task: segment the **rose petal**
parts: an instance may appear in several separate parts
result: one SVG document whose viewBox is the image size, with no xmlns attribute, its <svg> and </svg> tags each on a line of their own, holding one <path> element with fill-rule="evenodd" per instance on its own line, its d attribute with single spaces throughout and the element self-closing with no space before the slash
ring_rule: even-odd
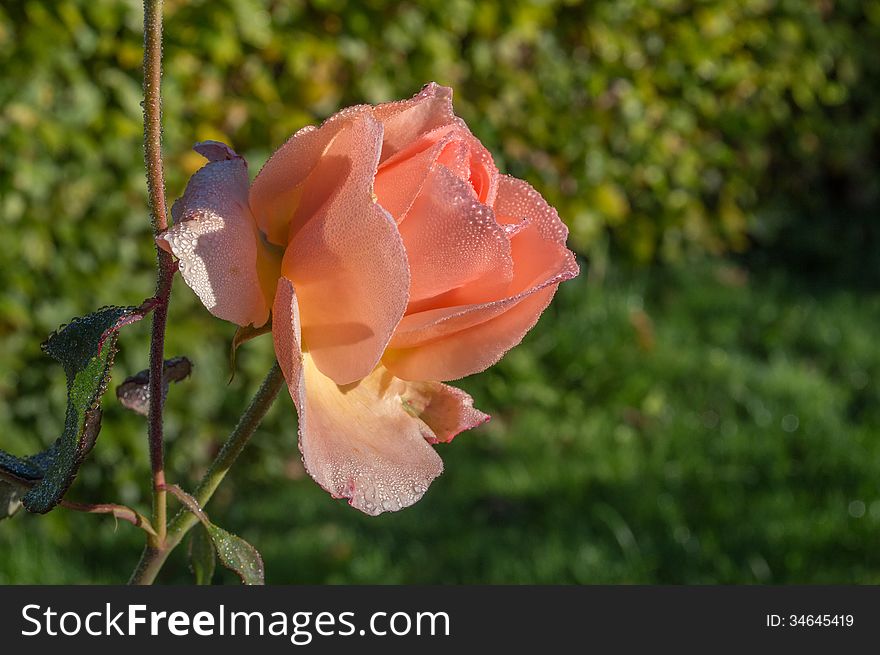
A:
<svg viewBox="0 0 880 655">
<path fill-rule="evenodd" d="M 331 116 L 320 127 L 306 126 L 297 132 L 270 157 L 256 177 L 250 189 L 250 206 L 259 227 L 270 242 L 283 247 L 287 245 L 292 221 L 302 201 L 303 184 L 312 172 L 326 149 L 343 127 L 356 117 L 370 112 L 371 108 L 361 105 L 348 108 Z M 310 218 L 301 214 L 300 218 Z"/>
<path fill-rule="evenodd" d="M 406 308 L 410 277 L 404 247 L 395 222 L 372 198 L 372 186 L 382 139 L 382 126 L 367 113 L 360 113 L 342 125 L 305 183 L 303 197 L 315 204 L 310 218 L 293 234 L 282 263 L 283 274 L 295 284 L 301 307 L 303 341 L 318 368 L 338 384 L 347 384 L 363 378 L 373 370 Z"/>
<path fill-rule="evenodd" d="M 554 284 L 518 300 L 492 319 L 466 329 L 454 331 L 451 335 L 404 349 L 389 348 L 382 362 L 394 375 L 406 380 L 455 380 L 482 371 L 494 364 L 511 348 L 518 344 L 529 330 L 534 326 L 556 291 L 557 285 Z"/>
<path fill-rule="evenodd" d="M 524 218 L 537 227 L 541 238 L 564 246 L 566 242 L 569 232 L 567 227 L 560 218 L 556 209 L 549 205 L 543 197 L 526 181 L 506 175 L 500 175 L 498 193 L 493 207 L 500 223 L 516 225 L 521 223 Z"/>
<path fill-rule="evenodd" d="M 414 143 L 380 165 L 376 176 L 374 189 L 379 203 L 400 223 L 422 189 L 433 166 L 447 150 L 462 146 L 461 142 L 456 140 L 452 125 L 448 125 L 429 132 Z M 451 163 L 446 156 L 445 164 L 449 167 Z"/>
<path fill-rule="evenodd" d="M 511 256 L 515 263 L 513 275 L 507 293 L 498 300 L 483 302 L 470 301 L 484 292 L 464 287 L 434 300 L 438 305 L 427 310 L 408 313 L 398 327 L 383 361 L 394 374 L 404 379 L 452 380 L 481 371 L 498 361 L 508 350 L 519 343 L 549 303 L 559 283 L 576 276 L 579 271 L 575 257 L 564 245 L 567 231 L 555 211 L 527 183 L 504 176 L 501 180 L 496 205 L 505 224 L 511 226 Z"/>
<path fill-rule="evenodd" d="M 398 222 L 402 221 L 423 188 L 435 163 L 439 162 L 445 166 L 458 178 L 472 187 L 477 198 L 481 203 L 491 205 L 496 195 L 499 175 L 489 152 L 470 132 L 461 119 L 455 118 L 452 122 L 428 132 L 381 163 L 376 176 L 375 189 L 378 200 Z"/>
<path fill-rule="evenodd" d="M 214 315 L 240 325 L 263 325 L 268 318 L 269 304 L 261 285 L 259 270 L 267 265 L 270 258 L 260 245 L 248 206 L 248 178 L 246 161 L 224 144 L 212 143 L 197 144 L 196 149 L 211 160 L 191 178 L 184 194 L 173 206 L 174 226 L 156 238 L 157 243 L 179 259 L 179 267 L 185 281 Z"/>
<path fill-rule="evenodd" d="M 432 480 L 442 472 L 442 462 L 427 440 L 437 438 L 425 422 L 411 415 L 402 399 L 407 393 L 407 384 L 394 378 L 381 367 L 359 383 L 340 387 L 320 372 L 308 354 L 302 356 L 298 339 L 298 305 L 293 285 L 287 279 L 281 279 L 273 308 L 273 333 L 277 355 L 299 415 L 299 442 L 306 470 L 325 489 L 335 497 L 347 498 L 352 506 L 368 514 L 399 510 L 414 503 L 422 497 Z M 436 419 L 435 423 L 442 426 L 452 425 L 454 409 L 443 409 L 450 401 L 444 398 L 438 402 L 436 411 L 443 419 Z M 462 412 L 466 420 L 470 415 L 465 408 Z M 420 398 L 426 393 L 419 390 Z"/>
<path fill-rule="evenodd" d="M 469 289 L 463 289 L 458 296 L 463 302 L 451 302 L 448 306 L 407 314 L 400 323 L 389 345 L 394 348 L 412 347 L 481 324 L 507 311 L 529 295 L 578 275 L 578 268 L 574 255 L 562 246 L 541 240 L 536 226 L 526 226 L 518 231 L 511 240 L 513 257 L 517 264 L 514 279 L 510 286 L 510 292 L 525 289 L 512 295 L 488 302 L 469 303 L 465 301 L 469 294 Z M 451 301 L 455 299 L 450 293 L 443 297 Z"/>
<path fill-rule="evenodd" d="M 424 134 L 453 121 L 454 117 L 452 106 L 452 89 L 431 82 L 411 99 L 377 105 L 373 110 L 375 117 L 382 122 L 385 128 L 385 136 L 380 161 L 384 161 L 400 150 L 410 145 Z"/>
<path fill-rule="evenodd" d="M 287 382 L 292 397 L 297 406 L 302 402 L 301 394 L 303 390 L 302 378 L 303 374 L 301 324 L 299 306 L 293 285 L 287 278 L 281 277 L 278 283 L 273 305 L 273 321 L 272 330 L 274 346 L 277 360 Z"/>
<path fill-rule="evenodd" d="M 408 412 L 425 422 L 434 436 L 425 435 L 426 440 L 431 443 L 449 442 L 461 432 L 474 428 L 490 420 L 490 416 L 473 407 L 473 400 L 470 395 L 459 389 L 437 382 L 406 382 L 406 391 L 400 396 Z"/>
<path fill-rule="evenodd" d="M 513 262 L 510 255 L 510 243 L 505 231 L 496 221 L 492 211 L 478 201 L 469 185 L 459 179 L 445 166 L 437 163 L 432 170 L 421 193 L 400 225 L 400 232 L 406 247 L 412 278 L 410 302 L 418 303 L 480 279 L 491 273 L 491 282 L 500 290 L 506 288 L 513 274 Z"/>
</svg>

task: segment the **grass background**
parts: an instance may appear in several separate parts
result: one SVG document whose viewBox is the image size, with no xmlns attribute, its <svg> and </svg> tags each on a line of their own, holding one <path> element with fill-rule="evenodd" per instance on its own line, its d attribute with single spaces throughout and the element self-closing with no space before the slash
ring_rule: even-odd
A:
<svg viewBox="0 0 880 655">
<path fill-rule="evenodd" d="M 564 286 L 533 332 L 495 368 L 461 382 L 494 421 L 440 448 L 447 470 L 417 506 L 371 519 L 330 498 L 304 475 L 295 443 L 295 415 L 289 398 L 280 399 L 209 508 L 213 521 L 243 536 L 263 553 L 269 582 L 579 583 L 610 582 L 710 583 L 877 582 L 880 578 L 880 408 L 878 209 L 880 109 L 876 45 L 880 2 L 670 1 L 303 2 L 167 0 L 166 139 L 169 197 L 175 198 L 200 160 L 187 150 L 195 140 L 220 137 L 246 154 L 254 170 L 294 130 L 347 104 L 409 96 L 430 78 L 455 87 L 457 108 L 506 171 L 528 179 L 556 204 L 569 226 L 585 273 Z M 64 376 L 39 350 L 39 342 L 58 325 L 104 304 L 135 304 L 152 292 L 152 264 L 140 146 L 140 7 L 134 0 L 62 0 L 52 4 L 24 0 L 0 11 L 0 448 L 31 453 L 54 439 L 63 420 Z M 186 486 L 199 476 L 272 360 L 271 344 L 260 338 L 240 350 L 238 376 L 225 386 L 232 326 L 211 318 L 179 280 L 175 283 L 167 353 L 191 356 L 195 375 L 173 389 L 168 402 L 169 477 Z M 57 510 L 45 517 L 20 514 L 0 524 L 0 583 L 124 582 L 142 545 L 138 531 L 110 519 Z M 118 501 L 146 508 L 148 467 L 142 418 L 127 413 L 108 394 L 102 436 L 68 497 L 83 502 Z M 146 367 L 147 325 L 135 325 L 122 334 L 116 380 Z M 189 581 L 184 549 L 178 550 L 160 580 Z"/>
</svg>

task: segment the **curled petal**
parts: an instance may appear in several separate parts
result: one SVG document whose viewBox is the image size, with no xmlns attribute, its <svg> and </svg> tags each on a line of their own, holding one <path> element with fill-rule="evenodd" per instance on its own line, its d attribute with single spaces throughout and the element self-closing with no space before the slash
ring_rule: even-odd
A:
<svg viewBox="0 0 880 655">
<path fill-rule="evenodd" d="M 542 240 L 555 243 L 564 246 L 569 233 L 568 229 L 559 216 L 557 211 L 526 181 L 502 174 L 499 178 L 499 187 L 497 197 L 493 207 L 500 223 L 515 225 L 521 224 L 524 218 L 538 229 L 538 234 Z"/>
<path fill-rule="evenodd" d="M 403 385 L 395 377 L 395 383 L 403 389 L 401 399 L 406 410 L 412 415 L 417 417 L 429 427 L 432 435 L 425 435 L 426 440 L 431 443 L 448 442 L 462 432 L 476 427 L 490 420 L 490 416 L 473 407 L 473 399 L 462 390 L 437 382 L 410 382 Z"/>
<path fill-rule="evenodd" d="M 567 231 L 555 211 L 527 183 L 504 176 L 500 182 L 496 210 L 500 220 L 509 230 L 514 272 L 506 294 L 497 300 L 483 301 L 483 290 L 464 287 L 442 297 L 443 304 L 410 313 L 401 321 L 383 361 L 394 374 L 404 379 L 452 380 L 481 371 L 498 361 L 508 350 L 518 344 L 535 323 L 549 303 L 560 283 L 577 275 L 579 270 L 575 257 L 564 245 Z"/>
<path fill-rule="evenodd" d="M 268 318 L 269 303 L 262 289 L 259 271 L 266 263 L 248 206 L 248 179 L 246 162 L 227 146 L 214 141 L 196 145 L 196 150 L 212 160 L 192 177 L 184 194 L 173 206 L 174 226 L 157 237 L 157 243 L 179 259 L 179 268 L 185 280 L 213 315 L 240 325 L 263 325 Z"/>
<path fill-rule="evenodd" d="M 511 280 L 513 269 L 509 240 L 504 229 L 497 223 L 491 209 L 479 202 L 470 186 L 456 177 L 446 166 L 437 163 L 432 170 L 421 193 L 400 225 L 400 232 L 406 247 L 412 278 L 410 302 L 418 303 L 478 280 L 490 274 L 498 291 L 503 290 Z"/>
<path fill-rule="evenodd" d="M 399 223 L 404 217 L 421 191 L 435 163 L 446 153 L 443 163 L 453 168 L 452 154 L 446 151 L 457 151 L 453 126 L 447 125 L 430 132 L 394 156 L 380 164 L 375 180 L 375 192 L 379 202 L 395 219 Z"/>
<path fill-rule="evenodd" d="M 277 360 L 287 382 L 292 397 L 298 408 L 303 401 L 301 394 L 304 390 L 303 376 L 302 338 L 299 305 L 293 284 L 285 277 L 279 279 L 273 305 L 273 321 L 272 330 L 274 346 Z"/>
<path fill-rule="evenodd" d="M 372 184 L 382 139 L 382 127 L 368 114 L 362 114 L 345 123 L 329 145 L 304 186 L 304 195 L 313 206 L 309 218 L 292 237 L 282 264 L 283 274 L 295 284 L 301 307 L 302 339 L 318 369 L 339 384 L 351 383 L 368 375 L 378 362 L 407 305 L 410 277 L 404 247 L 395 222 L 372 198 Z"/>
<path fill-rule="evenodd" d="M 300 222 L 311 217 L 301 207 L 305 182 L 311 175 L 329 146 L 342 129 L 357 117 L 370 112 L 370 108 L 365 106 L 354 106 L 337 113 L 329 118 L 319 127 L 307 126 L 299 130 L 272 155 L 259 172 L 250 188 L 250 205 L 259 228 L 271 243 L 283 247 L 287 245 L 290 232 L 299 228 L 295 218 L 298 214 Z"/>
<path fill-rule="evenodd" d="M 399 151 L 416 141 L 425 134 L 450 123 L 455 119 L 452 104 L 452 89 L 438 85 L 432 82 L 424 86 L 421 91 L 412 98 L 407 100 L 381 104 L 373 108 L 374 116 L 382 122 L 385 128 L 385 136 L 380 161 L 384 161 Z"/>
<path fill-rule="evenodd" d="M 454 176 L 473 189 L 478 202 L 491 206 L 496 196 L 499 176 L 491 155 L 460 119 L 455 118 L 451 122 L 428 132 L 380 163 L 375 182 L 375 190 L 379 201 L 398 222 L 402 221 L 427 182 L 435 163 L 443 164 Z"/>
<path fill-rule="evenodd" d="M 273 330 L 276 352 L 299 415 L 300 447 L 306 469 L 315 480 L 335 497 L 346 498 L 353 507 L 373 515 L 406 507 L 420 499 L 433 479 L 442 472 L 442 462 L 429 443 L 449 440 L 458 432 L 484 422 L 488 417 L 473 408 L 469 396 L 458 390 L 435 383 L 408 383 L 396 378 L 381 366 L 364 379 L 354 384 L 339 386 L 319 371 L 310 355 L 300 353 L 298 320 L 299 312 L 295 289 L 289 280 L 281 279 L 273 308 Z"/>
<path fill-rule="evenodd" d="M 389 347 L 383 360 L 384 365 L 397 376 L 406 380 L 454 380 L 482 371 L 496 363 L 510 349 L 517 345 L 534 325 L 555 294 L 558 283 L 527 294 L 517 300 L 506 303 L 501 307 L 478 307 L 453 319 L 427 327 L 418 335 L 406 335 L 411 338 L 417 336 L 420 344 L 406 348 Z M 425 334 L 442 334 L 435 339 L 423 340 Z M 461 324 L 476 323 L 461 330 Z M 479 322 L 487 315 L 493 318 Z"/>
</svg>

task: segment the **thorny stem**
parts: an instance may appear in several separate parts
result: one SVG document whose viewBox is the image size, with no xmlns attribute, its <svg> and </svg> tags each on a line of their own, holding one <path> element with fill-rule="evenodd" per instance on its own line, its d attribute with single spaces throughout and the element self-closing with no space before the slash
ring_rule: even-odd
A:
<svg viewBox="0 0 880 655">
<path fill-rule="evenodd" d="M 187 510 L 180 510 L 169 527 L 167 523 L 167 488 L 165 483 L 162 415 L 164 396 L 162 392 L 165 335 L 169 297 L 175 269 L 171 255 L 157 246 L 157 280 L 150 349 L 150 361 L 148 429 L 152 477 L 154 534 L 149 536 L 140 561 L 130 579 L 130 584 L 152 584 L 168 556 L 198 519 Z M 162 14 L 163 0 L 144 0 L 144 146 L 152 224 L 156 235 L 169 228 L 164 188 L 164 176 L 161 152 L 161 104 Z M 242 417 L 198 486 L 194 496 L 200 507 L 206 504 L 265 415 L 282 386 L 283 376 L 277 362 L 270 371 Z"/>
<path fill-rule="evenodd" d="M 157 533 L 148 540 L 151 547 L 161 547 L 165 539 L 167 518 L 164 466 L 163 422 L 162 417 L 164 398 L 162 391 L 165 334 L 167 321 L 168 303 L 175 269 L 171 255 L 157 246 L 157 275 L 156 304 L 153 316 L 150 349 L 150 398 L 148 416 L 148 431 L 153 493 L 152 523 Z M 163 167 L 161 149 L 161 98 L 162 16 L 163 0 L 144 0 L 144 104 L 144 146 L 151 217 L 154 233 L 158 234 L 168 228 Z"/>
<path fill-rule="evenodd" d="M 234 429 L 196 488 L 193 497 L 200 508 L 206 505 L 232 465 L 235 461 L 268 411 L 283 385 L 284 377 L 277 362 L 267 375 Z M 200 519 L 188 509 L 181 509 L 170 523 L 164 541 L 158 544 L 148 543 L 137 566 L 130 579 L 130 584 L 152 584 L 171 551 L 178 545 L 185 535 Z"/>
</svg>

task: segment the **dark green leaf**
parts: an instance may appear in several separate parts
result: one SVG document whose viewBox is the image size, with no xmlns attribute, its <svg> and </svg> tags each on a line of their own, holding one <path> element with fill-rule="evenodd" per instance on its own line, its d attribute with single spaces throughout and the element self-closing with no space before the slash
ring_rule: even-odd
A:
<svg viewBox="0 0 880 655">
<path fill-rule="evenodd" d="M 202 525 L 197 525 L 192 531 L 189 551 L 190 565 L 198 585 L 210 585 L 215 571 L 216 561 L 214 546 L 206 528 Z"/>
<path fill-rule="evenodd" d="M 250 544 L 241 538 L 209 522 L 206 526 L 212 540 L 218 556 L 222 564 L 236 573 L 245 585 L 264 585 L 264 563 L 258 551 Z"/>
<path fill-rule="evenodd" d="M 23 459 L 0 450 L 0 478 L 7 478 L 11 481 L 17 481 L 29 486 L 43 478 L 45 474 L 45 452 L 32 458 Z"/>
<path fill-rule="evenodd" d="M 46 513 L 58 504 L 72 483 L 82 463 L 95 444 L 101 425 L 100 400 L 107 387 L 116 347 L 118 326 L 134 313 L 134 308 L 106 307 L 96 312 L 74 320 L 49 337 L 42 347 L 45 352 L 61 364 L 67 377 L 67 408 L 63 433 L 50 448 L 43 452 L 28 458 L 20 458 L 0 452 L 0 469 L 5 477 L 15 479 L 31 487 L 23 497 L 21 502 L 29 512 Z"/>
</svg>

